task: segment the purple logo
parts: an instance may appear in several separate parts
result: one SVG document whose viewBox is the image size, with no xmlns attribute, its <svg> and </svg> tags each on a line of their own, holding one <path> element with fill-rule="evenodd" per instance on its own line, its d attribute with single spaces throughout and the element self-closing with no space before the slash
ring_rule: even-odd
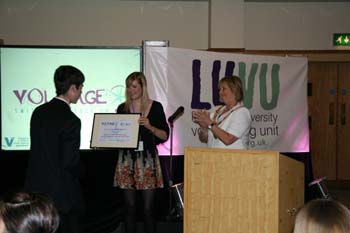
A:
<svg viewBox="0 0 350 233">
<path fill-rule="evenodd" d="M 46 90 L 42 90 L 38 88 L 32 88 L 34 89 L 26 90 L 28 89 L 20 90 L 13 90 L 13 92 L 20 104 L 28 103 L 36 105 L 42 104 L 46 102 L 48 102 L 48 95 Z M 79 102 L 82 104 L 107 104 L 107 101 L 104 99 L 106 91 L 103 89 L 97 89 L 95 90 L 89 90 L 85 92 L 82 92 L 81 97 L 80 95 Z"/>
<path fill-rule="evenodd" d="M 28 101 L 29 103 L 36 104 L 41 104 L 45 102 L 47 102 L 47 93 L 45 90 L 41 90 L 37 88 L 34 88 L 30 90 L 15 90 L 13 91 L 18 100 L 19 100 L 20 104 L 22 104 L 25 102 L 23 101 Z"/>
</svg>

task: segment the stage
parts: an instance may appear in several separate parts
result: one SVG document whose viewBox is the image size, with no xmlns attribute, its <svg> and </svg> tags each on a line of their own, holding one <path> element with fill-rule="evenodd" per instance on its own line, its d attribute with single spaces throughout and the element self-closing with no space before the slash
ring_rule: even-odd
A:
<svg viewBox="0 0 350 233">
<path fill-rule="evenodd" d="M 122 233 L 124 228 L 122 223 L 123 219 L 123 201 L 120 189 L 113 187 L 114 168 L 117 160 L 117 152 L 110 150 L 108 151 L 81 151 L 82 171 L 82 185 L 87 208 L 86 223 L 86 233 Z M 2 151 L 0 158 L 0 196 L 8 192 L 21 190 L 24 182 L 26 165 L 29 154 L 29 151 L 14 152 Z M 161 156 L 160 159 L 162 166 L 166 187 L 162 189 L 157 189 L 156 203 L 157 223 L 158 233 L 179 233 L 183 231 L 182 222 L 175 218 L 168 218 L 170 213 L 169 202 L 170 201 L 168 184 L 170 175 L 169 172 L 170 156 Z M 184 156 L 173 156 L 173 184 L 182 183 L 184 178 Z M 305 184 L 312 180 L 311 158 L 309 154 L 302 153 L 300 154 L 285 154 L 295 159 L 301 161 L 305 164 Z M 309 193 L 305 191 L 305 199 L 307 200 L 311 198 Z M 173 208 L 175 205 L 175 199 L 171 198 Z M 139 210 L 139 215 L 140 221 L 142 216 L 142 210 Z M 140 229 L 142 225 L 140 222 Z"/>
</svg>

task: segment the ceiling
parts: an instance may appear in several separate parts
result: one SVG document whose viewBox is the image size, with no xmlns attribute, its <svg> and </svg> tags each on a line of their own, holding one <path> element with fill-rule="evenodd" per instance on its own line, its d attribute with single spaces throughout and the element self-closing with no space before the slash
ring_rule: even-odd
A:
<svg viewBox="0 0 350 233">
<path fill-rule="evenodd" d="M 244 2 L 270 2 L 268 3 L 273 2 L 291 2 L 289 3 L 298 2 L 334 2 L 332 3 L 339 2 L 350 2 L 350 0 L 244 0 Z M 119 0 L 122 1 L 167 1 L 184 2 L 207 2 L 211 0 Z M 214 1 L 216 0 L 212 0 Z"/>
</svg>

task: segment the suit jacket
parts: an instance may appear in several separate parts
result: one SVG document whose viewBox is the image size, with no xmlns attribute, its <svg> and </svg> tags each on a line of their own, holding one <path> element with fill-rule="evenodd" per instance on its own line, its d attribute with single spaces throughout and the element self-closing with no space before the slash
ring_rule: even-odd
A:
<svg viewBox="0 0 350 233">
<path fill-rule="evenodd" d="M 76 209 L 80 210 L 84 207 L 80 185 L 79 177 L 80 157 L 79 153 L 81 121 L 70 109 L 69 105 L 60 99 L 54 98 L 49 102 L 37 107 L 34 111 L 31 118 L 30 127 L 31 144 L 30 151 L 31 152 L 28 164 L 25 186 L 27 191 L 42 192 L 48 194 L 54 201 L 59 211 L 63 213 L 68 213 L 71 209 Z"/>
</svg>

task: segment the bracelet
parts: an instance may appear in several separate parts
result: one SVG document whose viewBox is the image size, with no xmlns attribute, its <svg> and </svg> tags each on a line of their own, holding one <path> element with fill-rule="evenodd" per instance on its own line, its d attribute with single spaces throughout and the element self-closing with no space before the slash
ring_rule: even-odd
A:
<svg viewBox="0 0 350 233">
<path fill-rule="evenodd" d="M 213 126 L 217 124 L 214 122 L 212 122 L 209 126 L 208 124 L 208 129 L 212 129 Z"/>
</svg>

